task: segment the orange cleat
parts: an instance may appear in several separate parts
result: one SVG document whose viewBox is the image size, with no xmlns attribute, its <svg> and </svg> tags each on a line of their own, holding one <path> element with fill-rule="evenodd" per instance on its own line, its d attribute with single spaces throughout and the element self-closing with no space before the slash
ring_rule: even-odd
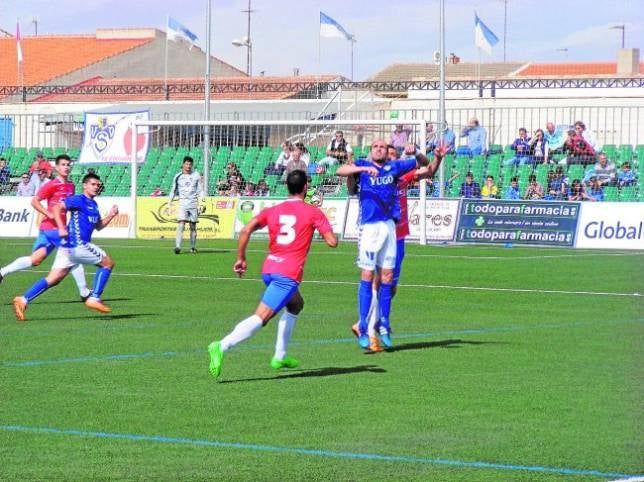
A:
<svg viewBox="0 0 644 482">
<path fill-rule="evenodd" d="M 103 313 L 109 313 L 113 310 L 106 305 L 100 300 L 96 298 L 88 298 L 85 302 L 85 306 L 90 309 L 96 311 Z"/>
<path fill-rule="evenodd" d="M 361 336 L 360 335 L 359 328 L 359 323 L 357 322 L 351 326 L 351 330 L 353 334 L 357 337 Z"/>
<path fill-rule="evenodd" d="M 25 312 L 27 308 L 27 304 L 21 296 L 16 296 L 13 300 L 14 311 L 17 319 L 20 321 L 26 321 Z"/>
<path fill-rule="evenodd" d="M 373 336 L 369 336 L 369 351 L 375 353 L 384 351 L 377 337 Z"/>
</svg>

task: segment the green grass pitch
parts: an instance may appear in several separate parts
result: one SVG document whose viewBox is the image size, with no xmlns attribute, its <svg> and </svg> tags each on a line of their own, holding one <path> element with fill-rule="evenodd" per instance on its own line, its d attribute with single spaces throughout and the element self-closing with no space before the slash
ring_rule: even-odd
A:
<svg viewBox="0 0 644 482">
<path fill-rule="evenodd" d="M 549 249 L 409 245 L 398 294 L 392 307 L 395 351 L 365 355 L 348 330 L 356 318 L 357 269 L 354 264 L 356 245 L 343 241 L 336 251 L 314 243 L 301 288 L 306 304 L 298 320 L 289 353 L 300 360 L 301 368 L 276 372 L 269 367 L 275 336 L 275 321 L 227 355 L 219 381 L 209 376 L 206 348 L 254 310 L 263 288 L 258 276 L 267 241 L 251 242 L 247 277 L 241 281 L 234 276 L 235 241 L 199 242 L 200 253 L 174 255 L 170 241 L 98 240 L 117 263 L 104 297 L 113 310 L 108 316 L 88 311 L 80 302 L 71 277 L 36 300 L 27 311 L 27 323 L 15 322 L 11 302 L 49 269 L 51 258 L 39 268 L 7 276 L 0 286 L 0 480 L 239 480 L 600 481 L 644 474 L 644 343 L 644 260 L 643 252 L 610 252 Z M 30 251 L 30 239 L 0 239 L 0 265 Z"/>
</svg>

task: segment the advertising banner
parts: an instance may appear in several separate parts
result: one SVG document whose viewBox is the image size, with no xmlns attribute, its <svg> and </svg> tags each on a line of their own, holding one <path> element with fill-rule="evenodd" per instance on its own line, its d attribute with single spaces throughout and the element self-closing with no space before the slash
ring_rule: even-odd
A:
<svg viewBox="0 0 644 482">
<path fill-rule="evenodd" d="M 283 202 L 285 198 L 276 199 L 261 197 L 253 198 L 241 198 L 239 201 L 239 206 L 235 221 L 235 234 L 239 233 L 244 226 L 256 215 L 263 209 Z M 331 225 L 334 233 L 338 234 L 342 232 L 346 207 L 346 200 L 334 200 L 324 199 L 320 208 L 325 214 Z M 259 233 L 267 234 L 268 230 L 264 228 L 255 232 Z"/>
<path fill-rule="evenodd" d="M 453 241 L 457 223 L 459 203 L 459 199 L 440 199 L 432 198 L 426 200 L 426 238 L 428 242 Z M 358 239 L 358 227 L 359 205 L 357 197 L 348 200 L 348 207 L 343 235 L 344 239 Z M 407 239 L 420 240 L 421 205 L 419 199 L 408 199 L 408 210 L 410 233 Z"/>
<path fill-rule="evenodd" d="M 609 203 L 599 202 L 595 203 L 587 202 L 582 205 L 577 234 L 576 248 L 626 249 L 644 250 L 644 203 Z"/>
<path fill-rule="evenodd" d="M 580 207 L 580 203 L 548 201 L 488 201 L 468 199 L 462 199 L 456 238 L 456 242 L 475 243 L 511 243 L 525 245 L 563 246 L 574 246 Z"/>
<path fill-rule="evenodd" d="M 137 238 L 153 239 L 174 238 L 178 223 L 176 218 L 178 206 L 178 202 L 169 203 L 167 198 L 151 197 L 138 197 L 137 202 Z M 235 215 L 238 198 L 205 198 L 205 211 L 199 215 L 199 221 L 197 225 L 198 238 L 203 239 L 233 239 Z M 189 238 L 189 229 L 185 228 L 184 233 L 184 238 Z"/>
<path fill-rule="evenodd" d="M 118 113 L 85 113 L 85 127 L 82 147 L 78 163 L 130 163 L 132 151 L 132 125 L 135 120 L 142 121 L 149 121 L 149 110 L 140 112 Z M 137 128 L 136 151 L 137 162 L 143 162 L 147 154 L 149 145 L 149 132 L 147 127 L 141 127 Z"/>
<path fill-rule="evenodd" d="M 0 197 L 0 237 L 27 237 L 32 235 L 32 226 L 35 223 L 34 210 L 31 206 L 31 197 Z M 37 232 L 37 223 L 33 231 Z"/>
</svg>

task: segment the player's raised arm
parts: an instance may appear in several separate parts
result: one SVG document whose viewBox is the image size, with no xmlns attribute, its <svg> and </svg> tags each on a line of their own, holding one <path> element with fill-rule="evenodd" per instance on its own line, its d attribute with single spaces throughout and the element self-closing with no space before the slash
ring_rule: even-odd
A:
<svg viewBox="0 0 644 482">
<path fill-rule="evenodd" d="M 375 167 L 371 166 L 359 166 L 355 164 L 344 164 L 337 168 L 336 175 L 346 177 L 357 174 L 363 173 L 363 172 L 367 173 L 371 176 L 378 176 L 378 171 Z"/>
<path fill-rule="evenodd" d="M 99 221 L 96 225 L 95 229 L 100 231 L 101 230 L 107 226 L 113 219 L 113 218 L 117 216 L 119 212 L 118 207 L 117 205 L 113 205 L 108 216 L 99 220 Z"/>
<path fill-rule="evenodd" d="M 437 147 L 434 151 L 434 160 L 430 163 L 422 167 L 416 171 L 416 179 L 420 179 L 432 177 L 437 172 L 444 157 L 446 153 L 447 147 L 444 145 Z M 427 159 L 424 155 L 425 159 Z"/>
</svg>

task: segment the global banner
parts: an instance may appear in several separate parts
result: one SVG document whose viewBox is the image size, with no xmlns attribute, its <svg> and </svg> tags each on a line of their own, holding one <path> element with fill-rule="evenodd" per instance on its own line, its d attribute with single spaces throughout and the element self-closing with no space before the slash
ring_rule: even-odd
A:
<svg viewBox="0 0 644 482">
<path fill-rule="evenodd" d="M 149 110 L 140 112 L 116 113 L 85 113 L 85 127 L 82 147 L 78 162 L 82 164 L 87 163 L 130 163 L 133 148 L 132 143 L 132 126 L 135 121 L 149 121 Z M 136 150 L 136 162 L 144 162 L 148 151 L 149 143 L 148 127 L 137 127 Z"/>
<path fill-rule="evenodd" d="M 640 203 L 601 203 L 584 203 L 581 212 L 578 230 L 576 248 L 617 249 L 625 249 L 644 250 L 644 205 Z"/>
<path fill-rule="evenodd" d="M 572 202 L 538 201 L 489 201 L 462 199 L 460 213 L 455 242 L 474 243 L 508 244 L 574 247 L 578 220 L 580 211 L 580 204 Z"/>
<path fill-rule="evenodd" d="M 178 224 L 177 216 L 178 202 L 169 202 L 167 198 L 151 197 L 138 197 L 137 202 L 137 225 L 136 234 L 137 238 L 156 239 L 174 238 Z M 205 198 L 205 203 L 202 207 L 203 211 L 199 216 L 197 226 L 198 239 L 232 239 L 234 234 L 234 226 L 235 216 L 238 200 L 237 198 L 210 198 Z M 184 233 L 184 238 L 189 238 L 189 229 L 185 228 Z"/>
</svg>

